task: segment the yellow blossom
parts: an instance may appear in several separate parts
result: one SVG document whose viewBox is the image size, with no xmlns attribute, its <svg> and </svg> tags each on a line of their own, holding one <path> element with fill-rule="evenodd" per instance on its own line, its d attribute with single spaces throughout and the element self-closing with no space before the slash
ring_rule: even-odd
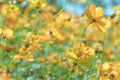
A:
<svg viewBox="0 0 120 80">
<path fill-rule="evenodd" d="M 86 15 L 89 19 L 92 23 L 93 21 L 93 23 L 100 31 L 105 32 L 106 32 L 107 29 L 105 28 L 106 22 L 106 20 L 102 17 L 104 16 L 104 12 L 102 8 L 101 7 L 97 7 L 93 4 L 91 4 L 91 5 L 86 7 Z"/>
<path fill-rule="evenodd" d="M 0 37 L 2 34 L 3 37 L 9 39 L 14 38 L 14 34 L 13 36 L 14 33 L 12 29 L 8 28 L 3 28 L 5 29 L 0 28 Z"/>
<path fill-rule="evenodd" d="M 0 80 L 12 80 L 11 75 L 10 73 L 5 70 L 0 70 Z"/>
<path fill-rule="evenodd" d="M 69 59 L 73 59 L 72 60 L 85 66 L 88 66 L 89 65 L 89 61 L 86 59 L 91 58 L 95 58 L 95 54 L 93 53 L 95 53 L 93 49 L 87 46 L 86 46 L 82 43 L 78 43 L 74 45 L 73 46 L 73 47 L 69 49 L 65 49 L 67 50 L 63 53 L 65 56 L 66 57 Z"/>
<path fill-rule="evenodd" d="M 68 48 L 64 53 L 65 56 L 71 59 L 77 60 L 77 56 L 74 52 L 70 52 L 70 50 Z"/>
<path fill-rule="evenodd" d="M 7 28 L 3 30 L 3 36 L 7 38 L 13 38 L 14 37 L 13 34 L 14 34 L 12 29 Z"/>
</svg>

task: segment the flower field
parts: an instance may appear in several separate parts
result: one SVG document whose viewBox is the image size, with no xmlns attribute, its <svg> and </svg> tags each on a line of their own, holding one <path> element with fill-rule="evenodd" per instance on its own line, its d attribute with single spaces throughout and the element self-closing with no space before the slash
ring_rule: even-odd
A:
<svg viewBox="0 0 120 80">
<path fill-rule="evenodd" d="M 104 11 L 103 6 L 99 6 L 93 2 L 98 0 L 66 0 L 62 7 L 55 5 L 54 1 L 50 0 L 0 0 L 0 80 L 120 80 L 120 5 L 116 5 L 113 7 L 114 13 L 110 14 L 106 16 Z M 73 11 L 67 11 L 65 8 L 69 2 L 84 3 L 82 4 L 86 3 L 83 15 L 75 15 Z"/>
</svg>

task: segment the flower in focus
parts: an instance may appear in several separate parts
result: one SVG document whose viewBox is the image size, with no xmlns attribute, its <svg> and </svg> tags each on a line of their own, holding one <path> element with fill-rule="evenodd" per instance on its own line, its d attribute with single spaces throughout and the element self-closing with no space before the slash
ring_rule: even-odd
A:
<svg viewBox="0 0 120 80">
<path fill-rule="evenodd" d="M 97 26 L 97 27 L 101 32 L 105 32 L 108 30 L 105 28 L 106 24 L 106 19 L 103 18 L 104 14 L 104 12 L 102 8 L 101 7 L 97 7 L 93 4 L 91 4 L 91 5 L 86 7 L 86 15 L 89 19 L 92 23 L 93 22 L 94 25 Z"/>
<path fill-rule="evenodd" d="M 78 43 L 74 45 L 73 46 L 73 47 L 69 49 L 67 49 L 64 53 L 64 54 L 68 59 L 72 59 L 72 60 L 85 66 L 88 66 L 89 65 L 89 61 L 86 59 L 91 58 L 95 58 L 95 54 L 93 53 L 95 53 L 93 49 L 91 47 L 87 46 L 84 46 L 86 45 L 82 43 Z"/>
</svg>

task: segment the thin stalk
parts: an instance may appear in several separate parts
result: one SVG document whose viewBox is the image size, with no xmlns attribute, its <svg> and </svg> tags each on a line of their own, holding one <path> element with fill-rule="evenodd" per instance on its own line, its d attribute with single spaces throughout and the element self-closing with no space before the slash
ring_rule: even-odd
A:
<svg viewBox="0 0 120 80">
<path fill-rule="evenodd" d="M 84 30 L 81 36 L 82 38 L 82 40 L 85 36 L 86 31 L 89 26 L 89 25 L 93 23 L 93 21 L 90 22 L 86 25 Z M 83 40 L 81 41 L 80 42 L 80 48 L 79 48 L 81 52 L 81 44 Z"/>
<path fill-rule="evenodd" d="M 89 26 L 93 21 L 90 22 L 86 25 L 84 30 L 81 36 L 83 39 L 85 36 L 86 31 Z"/>
<path fill-rule="evenodd" d="M 39 24 L 40 19 L 41 18 L 37 17 L 37 21 L 33 29 L 32 28 L 32 32 L 33 34 Z M 37 16 L 41 15 L 39 14 L 41 13 L 37 12 Z"/>
<path fill-rule="evenodd" d="M 69 0 L 66 0 L 66 1 L 63 8 L 58 12 L 54 15 L 54 17 L 58 16 L 65 8 Z"/>
<path fill-rule="evenodd" d="M 100 67 L 99 78 L 100 80 L 101 70 L 103 62 L 103 57 L 105 46 L 106 33 L 105 31 L 104 35 L 103 42 L 103 47 L 102 54 L 100 56 L 101 64 L 100 62 Z"/>
<path fill-rule="evenodd" d="M 103 51 L 102 51 L 104 54 L 105 45 L 106 33 L 105 31 L 103 41 Z"/>
<path fill-rule="evenodd" d="M 70 69 L 67 80 L 71 80 L 71 76 L 73 69 Z"/>
<path fill-rule="evenodd" d="M 20 60 L 19 64 L 17 65 L 19 66 L 18 69 L 20 68 L 20 72 L 17 73 L 19 74 L 18 77 L 20 80 L 22 77 L 22 64 L 23 60 Z"/>
</svg>

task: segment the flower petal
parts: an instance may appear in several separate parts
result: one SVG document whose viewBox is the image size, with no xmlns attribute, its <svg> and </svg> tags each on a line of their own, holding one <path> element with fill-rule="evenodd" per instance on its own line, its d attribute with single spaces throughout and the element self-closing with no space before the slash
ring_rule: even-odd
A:
<svg viewBox="0 0 120 80">
<path fill-rule="evenodd" d="M 104 20 L 101 20 L 97 19 L 97 23 L 102 26 L 105 26 L 106 24 L 106 20 L 102 21 Z"/>
<path fill-rule="evenodd" d="M 95 17 L 95 12 L 96 6 L 93 4 L 92 3 L 89 7 L 90 12 L 93 18 Z"/>
<path fill-rule="evenodd" d="M 86 15 L 90 20 L 92 17 L 92 16 L 88 6 L 86 6 Z"/>
<path fill-rule="evenodd" d="M 97 23 L 96 24 L 97 28 L 102 32 L 106 32 L 108 30 L 103 26 L 102 26 Z"/>
<path fill-rule="evenodd" d="M 97 7 L 95 11 L 95 17 L 101 19 L 104 15 L 103 9 L 99 7 Z"/>
</svg>

